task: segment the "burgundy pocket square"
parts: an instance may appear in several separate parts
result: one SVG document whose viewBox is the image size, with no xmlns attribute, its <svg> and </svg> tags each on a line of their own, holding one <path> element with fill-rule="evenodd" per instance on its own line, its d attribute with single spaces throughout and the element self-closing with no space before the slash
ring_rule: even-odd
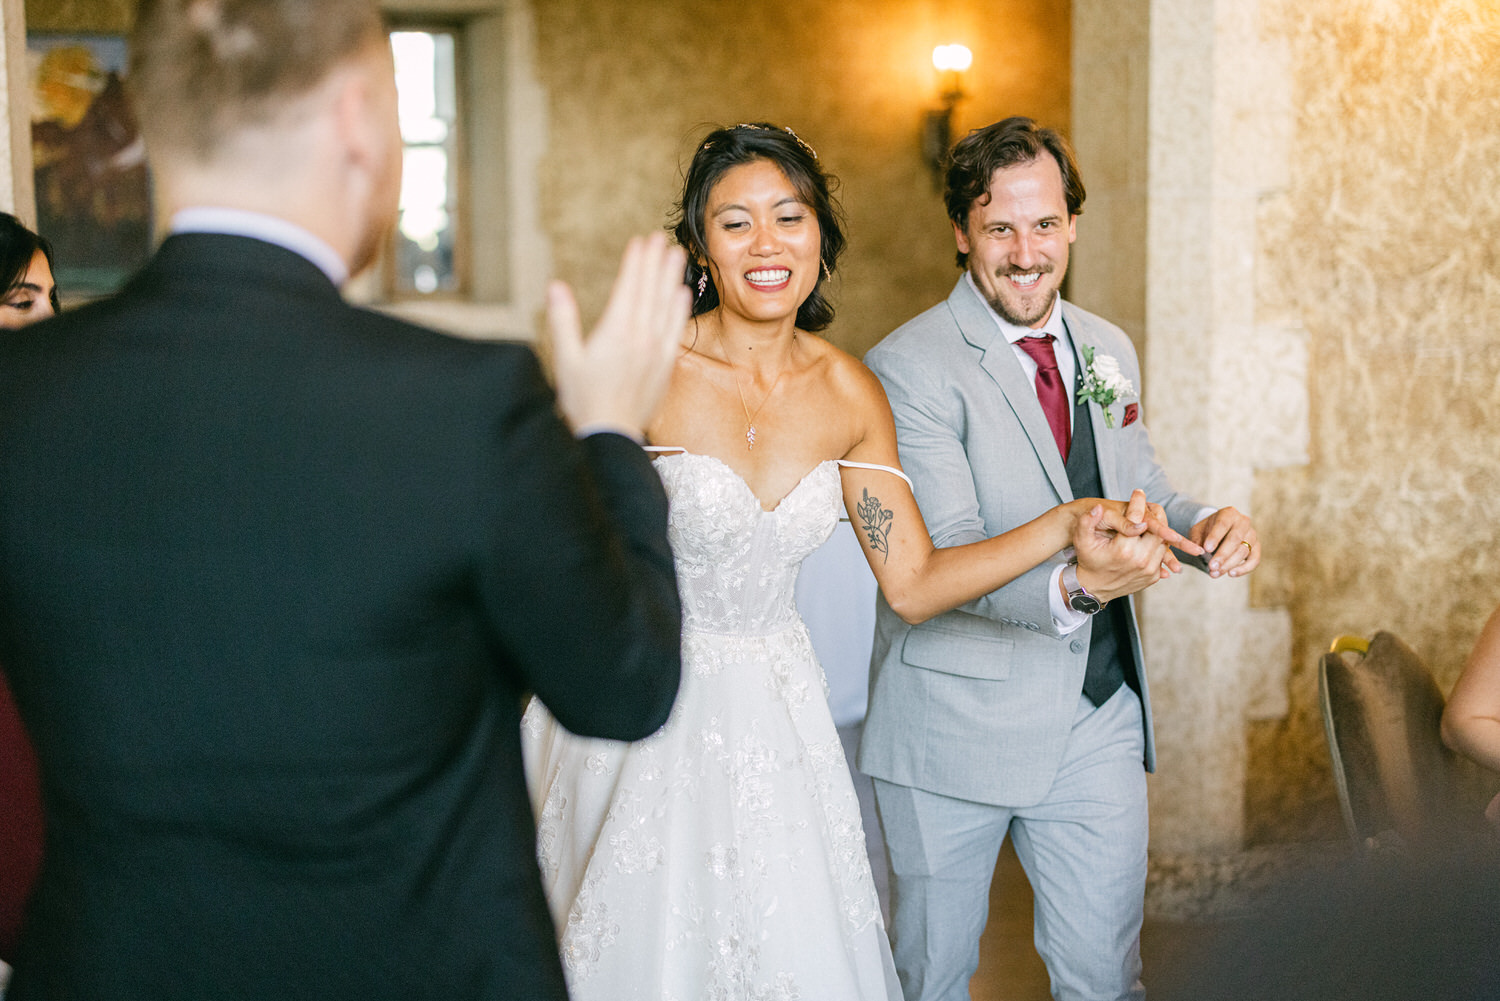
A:
<svg viewBox="0 0 1500 1001">
<path fill-rule="evenodd" d="M 1127 427 L 1138 420 L 1139 416 L 1139 408 L 1137 403 L 1130 403 L 1125 406 L 1122 427 Z"/>
</svg>

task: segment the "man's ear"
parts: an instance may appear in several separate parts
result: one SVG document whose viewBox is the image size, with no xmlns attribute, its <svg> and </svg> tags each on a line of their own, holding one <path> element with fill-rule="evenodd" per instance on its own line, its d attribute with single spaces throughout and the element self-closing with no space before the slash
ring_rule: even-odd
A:
<svg viewBox="0 0 1500 1001">
<path fill-rule="evenodd" d="M 370 166 L 378 155 L 380 134 L 376 128 L 373 87 L 367 75 L 350 65 L 336 70 L 337 78 L 333 83 L 332 112 L 335 130 L 344 160 L 352 165 Z"/>
<path fill-rule="evenodd" d="M 960 253 L 969 254 L 971 250 L 968 238 L 964 227 L 962 227 L 956 222 L 950 221 L 954 232 L 957 249 Z"/>
</svg>

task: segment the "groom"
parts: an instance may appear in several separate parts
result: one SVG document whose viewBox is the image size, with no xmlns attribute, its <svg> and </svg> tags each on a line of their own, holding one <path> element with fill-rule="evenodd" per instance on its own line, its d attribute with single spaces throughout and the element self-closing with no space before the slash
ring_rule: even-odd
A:
<svg viewBox="0 0 1500 1001">
<path fill-rule="evenodd" d="M 640 739 L 666 720 L 679 682 L 680 616 L 661 485 L 636 440 L 665 388 L 688 307 L 683 256 L 658 237 L 632 244 L 601 324 L 585 345 L 566 288 L 551 290 L 559 395 L 551 393 L 529 348 L 451 339 L 345 303 L 338 286 L 370 262 L 395 221 L 402 149 L 390 46 L 373 0 L 146 0 L 136 18 L 130 74 L 171 236 L 120 294 L 0 341 L 0 655 L 42 763 L 48 854 L 27 917 L 8 1001 L 42 998 L 453 1001 L 567 996 L 536 863 L 534 825 L 520 767 L 519 718 L 525 692 L 535 692 L 572 731 L 617 739 Z"/>
<path fill-rule="evenodd" d="M 894 953 L 907 1001 L 957 1001 L 968 998 L 999 849 L 1008 834 L 1035 890 L 1036 941 L 1059 1001 L 1141 998 L 1138 940 L 1142 919 L 1147 833 L 1146 774 L 1154 765 L 1150 700 L 1130 590 L 1088 567 L 1060 562 L 1038 568 L 996 592 L 919 626 L 906 626 L 882 601 L 878 608 L 869 708 L 857 765 L 872 777 L 892 868 Z M 886 388 L 897 422 L 900 456 L 936 545 L 957 545 L 999 534 L 1074 496 L 1124 497 L 1137 487 L 1166 510 L 1171 527 L 1207 549 L 1211 577 L 1239 576 L 1252 570 L 1260 558 L 1254 527 L 1234 508 L 1213 509 L 1175 492 L 1158 465 L 1134 394 L 1140 371 L 1130 341 L 1118 328 L 1059 299 L 1084 190 L 1071 150 L 1058 133 L 1014 117 L 969 134 L 953 151 L 945 199 L 964 273 L 947 299 L 890 334 L 864 358 Z"/>
</svg>

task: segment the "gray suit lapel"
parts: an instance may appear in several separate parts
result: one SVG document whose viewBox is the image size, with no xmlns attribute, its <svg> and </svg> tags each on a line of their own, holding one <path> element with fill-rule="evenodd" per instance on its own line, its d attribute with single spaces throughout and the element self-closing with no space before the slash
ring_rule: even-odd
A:
<svg viewBox="0 0 1500 1001">
<path fill-rule="evenodd" d="M 986 306 L 964 278 L 960 278 L 948 302 L 963 337 L 978 352 L 980 366 L 998 386 L 1030 441 L 1050 481 L 1061 499 L 1073 499 L 1065 467 L 1049 425 L 1038 401 L 1035 388 L 1027 378 L 1015 354 L 1015 350 L 1000 333 Z"/>
<path fill-rule="evenodd" d="M 1092 401 L 1087 401 L 1085 405 L 1089 408 L 1094 442 L 1099 467 L 1100 485 L 1105 497 L 1117 499 L 1121 497 L 1115 474 L 1116 465 L 1117 429 L 1106 428 L 1102 407 Z M 1086 345 L 1092 348 L 1096 355 L 1106 353 L 1102 344 L 1095 336 L 1089 324 L 1083 322 L 1069 304 L 1060 300 L 1063 310 L 1063 321 L 1073 342 L 1079 385 L 1083 379 L 1084 365 L 1082 348 Z"/>
</svg>

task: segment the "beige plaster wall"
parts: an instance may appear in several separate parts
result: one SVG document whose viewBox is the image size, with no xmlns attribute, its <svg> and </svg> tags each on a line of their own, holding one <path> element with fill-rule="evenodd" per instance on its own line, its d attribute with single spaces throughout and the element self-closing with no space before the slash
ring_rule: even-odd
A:
<svg viewBox="0 0 1500 1001">
<path fill-rule="evenodd" d="M 1069 0 L 771 0 L 747 6 L 707 0 L 535 0 L 536 60 L 545 98 L 546 152 L 541 163 L 541 221 L 553 251 L 554 272 L 576 285 L 587 314 L 601 307 L 619 252 L 629 233 L 663 226 L 694 142 L 709 125 L 761 119 L 790 125 L 818 149 L 824 163 L 841 178 L 851 244 L 834 291 L 840 314 L 828 337 L 860 353 L 901 322 L 945 296 L 957 276 L 951 237 L 936 189 L 918 151 L 922 111 L 936 103 L 937 82 L 929 60 L 933 45 L 958 39 L 976 53 L 955 122 L 956 133 L 1013 113 L 1027 114 L 1064 129 L 1069 124 Z M 29 27 L 38 30 L 120 31 L 129 26 L 132 0 L 26 0 Z"/>
<path fill-rule="evenodd" d="M 966 99 L 957 110 L 956 133 L 1017 112 L 1066 128 L 1069 108 L 1069 5 L 1067 0 L 836 0 L 729 5 L 711 0 L 541 0 L 536 6 L 540 77 L 549 97 L 549 146 L 541 167 L 544 223 L 552 238 L 556 271 L 579 286 L 587 309 L 598 305 L 625 234 L 663 225 L 694 145 L 707 125 L 761 120 L 790 125 L 819 151 L 823 163 L 840 177 L 851 242 L 835 290 L 839 313 L 829 339 L 858 354 L 914 314 L 945 297 L 957 277 L 952 238 L 932 178 L 920 157 L 919 130 L 922 113 L 937 97 L 930 52 L 935 44 L 960 39 L 975 52 Z"/>
<path fill-rule="evenodd" d="M 1303 326 L 1308 334 L 1310 463 L 1257 478 L 1255 504 L 1266 542 L 1266 564 L 1253 584 L 1256 603 L 1287 605 L 1292 615 L 1294 648 L 1287 718 L 1250 725 L 1246 829 L 1250 841 L 1299 840 L 1338 831 L 1316 701 L 1315 660 L 1334 634 L 1394 630 L 1428 658 L 1444 690 L 1450 687 L 1485 617 L 1500 599 L 1500 433 L 1500 7 L 1491 0 L 1271 0 L 1268 24 L 1288 45 L 1295 119 L 1288 189 L 1262 204 L 1256 253 L 1257 313 Z"/>
<path fill-rule="evenodd" d="M 1088 195 L 1078 223 L 1078 237 L 1070 257 L 1068 299 L 1117 323 L 1132 338 L 1139 356 L 1145 361 L 1147 221 L 1148 105 L 1150 0 L 1073 0 L 1073 72 L 1072 137 Z"/>
<path fill-rule="evenodd" d="M 26 22 L 28 30 L 65 32 L 92 32 L 111 33 L 127 31 L 134 20 L 135 0 L 25 0 Z"/>
</svg>

